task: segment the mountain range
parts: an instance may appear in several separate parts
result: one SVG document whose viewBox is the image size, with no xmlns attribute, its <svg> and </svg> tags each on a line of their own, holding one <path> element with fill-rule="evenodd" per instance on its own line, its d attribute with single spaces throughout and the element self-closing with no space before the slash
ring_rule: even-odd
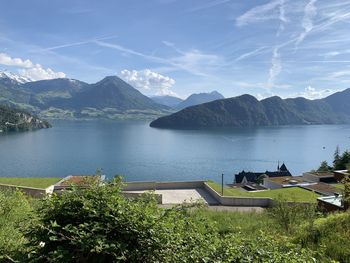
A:
<svg viewBox="0 0 350 263">
<path fill-rule="evenodd" d="M 219 100 L 190 107 L 184 109 L 171 115 L 158 118 L 150 124 L 151 127 L 185 129 L 211 128 L 224 127 L 244 127 L 265 126 L 288 125 L 313 124 L 335 124 L 350 123 L 350 89 L 348 89 L 329 96 L 323 99 L 311 100 L 299 97 L 299 98 L 282 99 L 276 96 L 264 99 L 260 101 L 250 95 L 242 95 L 242 96 Z"/>
<path fill-rule="evenodd" d="M 192 94 L 184 100 L 181 99 L 177 97 L 171 96 L 155 96 L 151 97 L 156 103 L 160 104 L 165 105 L 176 110 L 180 110 L 190 106 L 192 106 L 204 103 L 213 101 L 219 99 L 223 99 L 224 97 L 223 95 L 216 91 L 215 91 L 208 93 L 204 93 Z"/>
<path fill-rule="evenodd" d="M 128 118 L 133 119 L 137 118 L 148 119 L 153 119 L 164 114 L 172 112 L 169 107 L 156 103 L 152 100 L 116 76 L 109 76 L 98 82 L 93 84 L 89 84 L 78 80 L 70 79 L 57 79 L 34 81 L 23 79 L 16 75 L 5 72 L 0 75 L 0 104 L 6 105 L 14 108 L 21 109 L 45 118 L 83 118 L 87 119 L 92 118 L 106 118 L 113 119 Z"/>
</svg>

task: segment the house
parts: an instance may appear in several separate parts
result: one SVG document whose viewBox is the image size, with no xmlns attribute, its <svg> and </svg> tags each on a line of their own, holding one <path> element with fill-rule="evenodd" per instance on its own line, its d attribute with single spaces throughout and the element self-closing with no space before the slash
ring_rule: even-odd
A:
<svg viewBox="0 0 350 263">
<path fill-rule="evenodd" d="M 312 185 L 317 183 L 305 180 L 303 177 L 299 176 L 281 176 L 279 177 L 267 177 L 263 179 L 263 186 L 270 189 L 277 189 L 289 187 L 294 187 L 299 186 L 299 187 Z"/>
<path fill-rule="evenodd" d="M 334 175 L 335 179 L 339 182 L 341 182 L 344 178 L 346 176 L 350 177 L 350 171 L 348 170 L 336 170 L 335 172 L 334 170 Z"/>
<path fill-rule="evenodd" d="M 244 170 L 234 176 L 234 183 L 242 184 L 246 184 L 249 182 L 253 183 L 257 183 L 259 176 L 260 178 L 263 174 L 271 178 L 272 177 L 291 176 L 293 176 L 291 174 L 284 163 L 282 165 L 277 167 L 277 171 L 254 172 L 245 172 Z"/>
<path fill-rule="evenodd" d="M 342 201 L 342 196 L 340 195 L 335 195 L 333 196 L 326 196 L 320 197 L 317 199 L 318 207 L 321 210 L 327 211 L 328 212 L 343 211 L 347 209 L 349 207 L 345 207 Z"/>
<path fill-rule="evenodd" d="M 305 178 L 307 180 L 314 182 L 332 183 L 336 183 L 337 181 L 333 172 L 318 172 L 314 171 L 316 172 L 309 172 L 303 173 L 303 178 Z"/>
</svg>

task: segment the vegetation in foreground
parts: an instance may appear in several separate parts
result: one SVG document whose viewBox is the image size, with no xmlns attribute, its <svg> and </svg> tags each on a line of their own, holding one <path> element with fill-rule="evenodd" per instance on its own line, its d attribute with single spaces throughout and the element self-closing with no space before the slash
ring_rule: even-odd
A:
<svg viewBox="0 0 350 263">
<path fill-rule="evenodd" d="M 148 194 L 140 199 L 126 199 L 121 194 L 121 181 L 118 179 L 101 187 L 93 186 L 88 189 L 73 188 L 59 196 L 34 201 L 26 199 L 21 193 L 15 192 L 1 193 L 0 226 L 0 251 L 4 262 L 18 261 L 23 262 L 316 262 L 331 262 L 335 260 L 346 263 L 350 257 L 349 245 L 350 213 L 342 213 L 326 216 L 316 213 L 314 206 L 288 205 L 284 202 L 279 202 L 275 208 L 262 213 L 239 213 L 210 211 L 203 208 L 194 209 L 190 206 L 179 206 L 169 209 L 160 209 L 152 195 Z"/>
<path fill-rule="evenodd" d="M 63 178 L 51 178 L 31 177 L 25 177 L 21 178 L 21 177 L 16 178 L 4 177 L 0 177 L 0 184 L 8 184 L 18 186 L 23 186 L 28 187 L 39 188 L 44 189 L 56 183 L 62 179 Z"/>
</svg>

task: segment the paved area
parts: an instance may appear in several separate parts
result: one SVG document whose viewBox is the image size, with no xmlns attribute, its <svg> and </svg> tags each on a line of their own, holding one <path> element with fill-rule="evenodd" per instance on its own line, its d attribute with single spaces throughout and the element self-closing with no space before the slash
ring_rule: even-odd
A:
<svg viewBox="0 0 350 263">
<path fill-rule="evenodd" d="M 189 203 L 198 201 L 202 201 L 207 204 L 212 205 L 218 204 L 216 200 L 206 191 L 204 189 L 198 188 L 194 188 L 196 189 L 180 189 L 158 190 L 154 190 L 155 194 L 161 194 L 162 196 L 162 202 L 164 205 L 171 204 L 176 204 Z M 125 191 L 127 192 L 136 193 L 141 193 L 145 191 Z"/>
<path fill-rule="evenodd" d="M 260 207 L 249 207 L 235 206 L 231 206 L 213 205 L 208 205 L 205 209 L 216 211 L 237 212 L 251 212 L 260 213 L 264 211 L 265 209 L 266 208 Z M 176 205 L 174 204 L 162 204 L 158 206 L 165 209 L 171 208 Z M 198 209 L 196 208 L 190 208 L 193 209 Z"/>
</svg>

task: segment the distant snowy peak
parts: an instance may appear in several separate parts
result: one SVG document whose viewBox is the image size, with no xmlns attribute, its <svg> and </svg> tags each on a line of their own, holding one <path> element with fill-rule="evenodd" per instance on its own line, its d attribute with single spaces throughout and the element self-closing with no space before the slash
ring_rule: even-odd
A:
<svg viewBox="0 0 350 263">
<path fill-rule="evenodd" d="M 6 71 L 0 71 L 0 79 L 3 78 L 7 78 L 22 84 L 28 82 L 32 82 L 33 80 L 29 78 L 16 74 Z"/>
</svg>

